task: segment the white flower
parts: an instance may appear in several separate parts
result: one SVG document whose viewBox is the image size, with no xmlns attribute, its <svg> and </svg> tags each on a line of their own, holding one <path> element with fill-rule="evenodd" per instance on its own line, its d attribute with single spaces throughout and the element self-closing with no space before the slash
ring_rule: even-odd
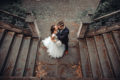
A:
<svg viewBox="0 0 120 80">
<path fill-rule="evenodd" d="M 62 44 L 60 40 L 59 39 L 56 43 L 57 46 L 61 46 Z"/>
</svg>

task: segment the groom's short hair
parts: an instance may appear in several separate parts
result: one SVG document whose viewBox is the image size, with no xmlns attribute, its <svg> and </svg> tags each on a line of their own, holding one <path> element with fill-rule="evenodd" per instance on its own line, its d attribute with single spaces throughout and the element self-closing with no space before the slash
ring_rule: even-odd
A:
<svg viewBox="0 0 120 80">
<path fill-rule="evenodd" d="M 63 21 L 59 21 L 57 24 L 57 26 L 64 26 L 64 22 Z"/>
</svg>

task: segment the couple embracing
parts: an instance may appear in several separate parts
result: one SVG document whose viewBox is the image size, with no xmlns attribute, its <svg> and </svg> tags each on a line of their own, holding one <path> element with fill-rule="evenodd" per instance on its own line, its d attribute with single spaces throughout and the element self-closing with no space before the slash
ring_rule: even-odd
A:
<svg viewBox="0 0 120 80">
<path fill-rule="evenodd" d="M 63 21 L 61 21 L 56 24 L 58 25 L 52 25 L 50 30 L 51 32 L 51 36 L 48 37 L 43 40 L 42 41 L 43 45 L 47 48 L 48 55 L 52 57 L 53 58 L 59 58 L 63 56 L 65 54 L 63 53 L 68 54 L 68 46 L 69 38 L 68 37 L 69 33 L 69 29 L 65 26 Z"/>
</svg>

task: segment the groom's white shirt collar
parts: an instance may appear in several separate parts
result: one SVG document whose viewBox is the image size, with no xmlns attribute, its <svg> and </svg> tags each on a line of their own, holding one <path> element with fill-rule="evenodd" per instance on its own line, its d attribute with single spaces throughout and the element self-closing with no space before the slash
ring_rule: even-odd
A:
<svg viewBox="0 0 120 80">
<path fill-rule="evenodd" d="M 65 25 L 64 27 L 63 31 L 65 29 Z"/>
</svg>

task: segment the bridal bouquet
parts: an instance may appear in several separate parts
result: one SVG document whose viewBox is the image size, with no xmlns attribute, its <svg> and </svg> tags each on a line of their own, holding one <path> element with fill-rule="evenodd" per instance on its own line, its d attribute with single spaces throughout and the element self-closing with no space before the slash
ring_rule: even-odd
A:
<svg viewBox="0 0 120 80">
<path fill-rule="evenodd" d="M 59 46 L 63 45 L 62 44 L 62 43 L 59 39 L 57 42 L 56 40 L 56 45 Z"/>
</svg>

